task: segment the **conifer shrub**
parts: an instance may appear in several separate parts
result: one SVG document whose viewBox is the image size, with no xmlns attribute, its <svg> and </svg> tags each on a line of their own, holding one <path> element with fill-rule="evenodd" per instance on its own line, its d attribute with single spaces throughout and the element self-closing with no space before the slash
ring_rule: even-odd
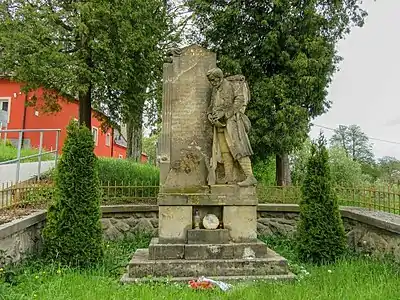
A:
<svg viewBox="0 0 400 300">
<path fill-rule="evenodd" d="M 346 239 L 344 229 L 336 196 L 331 183 L 331 177 L 328 160 L 329 159 L 326 147 L 326 141 L 321 133 L 319 139 L 311 146 L 311 154 L 306 167 L 306 173 L 302 187 L 302 198 L 300 204 L 300 218 L 297 230 L 297 250 L 299 258 L 303 261 L 319 264 L 333 262 L 343 254 L 346 248 Z"/>
<path fill-rule="evenodd" d="M 46 225 L 43 233 L 44 243 L 44 253 L 47 258 L 53 259 L 67 265 L 83 267 L 98 262 L 103 256 L 103 249 L 102 230 L 100 220 L 101 215 L 100 206 L 100 200 L 101 192 L 98 171 L 98 162 L 94 152 L 94 142 L 90 130 L 85 126 L 80 126 L 75 122 L 71 122 L 67 128 L 67 136 L 63 148 L 63 154 L 57 166 L 55 177 L 54 203 L 49 207 Z"/>
</svg>

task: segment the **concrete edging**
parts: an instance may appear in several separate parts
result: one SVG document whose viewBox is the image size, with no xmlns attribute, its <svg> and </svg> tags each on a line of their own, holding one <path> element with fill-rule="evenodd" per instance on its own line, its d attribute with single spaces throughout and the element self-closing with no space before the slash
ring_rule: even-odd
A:
<svg viewBox="0 0 400 300">
<path fill-rule="evenodd" d="M 23 230 L 39 223 L 45 220 L 46 219 L 47 211 L 43 210 L 41 210 L 28 215 L 23 217 L 4 224 L 0 226 L 0 239 L 10 236 Z"/>
<path fill-rule="evenodd" d="M 127 205 L 121 204 L 123 205 L 113 205 L 101 206 L 102 215 L 103 214 L 110 214 L 121 213 L 140 212 L 158 212 L 159 208 L 158 209 L 158 205 L 149 205 L 145 204 L 141 205 Z"/>
<path fill-rule="evenodd" d="M 365 224 L 388 231 L 398 234 L 400 234 L 400 224 L 388 221 L 378 217 L 374 216 L 368 216 L 367 214 L 363 214 L 362 211 L 357 211 L 350 207 L 341 207 L 341 212 L 342 216 L 359 222 Z"/>
<path fill-rule="evenodd" d="M 299 213 L 300 209 L 299 210 L 299 205 L 295 204 L 258 204 L 257 211 L 260 212 L 288 212 Z"/>
</svg>

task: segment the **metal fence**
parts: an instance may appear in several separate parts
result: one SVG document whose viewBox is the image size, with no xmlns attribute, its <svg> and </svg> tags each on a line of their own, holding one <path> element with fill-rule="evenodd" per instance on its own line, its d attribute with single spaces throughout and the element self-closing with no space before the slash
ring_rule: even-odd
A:
<svg viewBox="0 0 400 300">
<path fill-rule="evenodd" d="M 394 190 L 382 187 L 378 188 L 371 187 L 367 188 L 361 187 L 336 187 L 334 188 L 339 205 L 344 206 L 352 206 L 364 208 L 371 210 L 375 210 L 388 212 L 396 214 L 400 214 L 400 192 L 398 189 Z M 301 199 L 301 188 L 298 186 L 258 186 L 257 189 L 258 198 L 260 203 L 272 203 L 295 204 L 299 204 Z"/>
<path fill-rule="evenodd" d="M 13 207 L 32 207 L 45 208 L 52 200 L 54 196 L 54 186 L 51 180 L 44 178 L 40 182 L 36 179 L 34 179 L 20 183 L 16 185 L 12 185 L 8 183 L 4 183 L 1 185 L 0 196 L 0 208 Z M 121 184 L 107 182 L 101 183 L 102 195 L 102 204 L 157 204 L 157 197 L 159 190 L 159 185 L 149 185 L 145 183 L 141 184 L 130 185 L 129 183 Z"/>
<path fill-rule="evenodd" d="M 61 129 L 2 129 L 0 126 L 0 139 L 5 145 L 10 141 L 9 134 L 17 134 L 17 139 L 14 139 L 17 141 L 16 150 L 16 158 L 0 162 L 0 167 L 6 165 L 15 164 L 15 169 L 14 184 L 19 184 L 20 180 L 21 162 L 30 159 L 37 158 L 37 178 L 41 179 L 40 178 L 42 171 L 42 160 L 44 156 L 49 155 L 54 155 L 54 165 L 58 164 L 57 163 L 59 146 L 59 141 Z M 39 133 L 39 145 L 37 149 L 37 153 L 32 154 L 24 156 L 22 155 L 23 149 L 23 145 L 24 133 L 31 133 L 33 132 Z M 43 147 L 44 135 L 45 132 L 56 132 L 55 141 L 55 149 L 48 150 Z M 7 172 L 7 178 L 2 180 L 2 185 L 7 184 L 6 189 L 9 189 L 9 183 L 12 187 L 12 179 L 8 179 L 10 176 L 10 172 L 12 172 L 12 168 L 10 166 L 7 171 L 5 168 L 2 172 L 3 173 Z"/>
<path fill-rule="evenodd" d="M 10 186 L 3 184 L 0 194 L 0 208 L 9 207 L 24 207 L 28 206 L 37 207 L 46 207 L 53 198 L 54 194 L 54 187 L 51 180 L 45 178 L 41 181 L 33 180 L 16 185 Z M 339 205 L 348 206 L 353 206 L 388 212 L 396 214 L 400 214 L 400 192 L 393 192 L 386 190 L 370 188 L 358 188 L 336 187 L 335 189 Z M 159 190 L 159 186 L 145 183 L 141 184 L 121 183 L 116 183 L 106 182 L 101 184 L 102 188 L 102 204 L 156 204 Z M 301 189 L 297 186 L 289 186 L 283 187 L 258 185 L 257 190 L 259 203 L 270 203 L 299 204 L 301 197 Z"/>
</svg>

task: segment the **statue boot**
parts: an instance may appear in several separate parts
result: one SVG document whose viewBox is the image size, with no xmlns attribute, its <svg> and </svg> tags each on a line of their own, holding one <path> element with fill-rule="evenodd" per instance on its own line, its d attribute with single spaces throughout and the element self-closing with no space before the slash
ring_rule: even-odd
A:
<svg viewBox="0 0 400 300">
<path fill-rule="evenodd" d="M 233 175 L 234 167 L 234 162 L 232 157 L 230 153 L 222 153 L 222 157 L 224 166 L 225 177 L 224 182 L 228 184 L 233 184 L 234 182 L 234 173 Z"/>
<path fill-rule="evenodd" d="M 250 157 L 246 156 L 248 157 L 243 157 L 238 160 L 239 163 L 244 173 L 245 177 L 246 177 L 244 181 L 238 183 L 238 185 L 243 187 L 248 186 L 253 186 L 257 184 L 257 181 L 253 174 Z"/>
</svg>

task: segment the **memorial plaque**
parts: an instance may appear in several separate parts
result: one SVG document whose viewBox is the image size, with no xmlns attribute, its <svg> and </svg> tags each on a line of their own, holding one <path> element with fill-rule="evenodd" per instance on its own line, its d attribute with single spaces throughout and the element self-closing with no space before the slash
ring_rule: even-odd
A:
<svg viewBox="0 0 400 300">
<path fill-rule="evenodd" d="M 212 128 L 206 114 L 209 103 L 211 88 L 206 75 L 208 70 L 216 66 L 216 55 L 201 47 L 194 45 L 182 49 L 181 53 L 172 57 L 172 63 L 165 63 L 164 69 L 163 120 L 160 141 L 160 151 L 159 155 L 161 174 L 160 179 L 163 186 L 171 188 L 189 188 L 207 185 L 208 166 L 211 152 L 212 136 Z"/>
</svg>

